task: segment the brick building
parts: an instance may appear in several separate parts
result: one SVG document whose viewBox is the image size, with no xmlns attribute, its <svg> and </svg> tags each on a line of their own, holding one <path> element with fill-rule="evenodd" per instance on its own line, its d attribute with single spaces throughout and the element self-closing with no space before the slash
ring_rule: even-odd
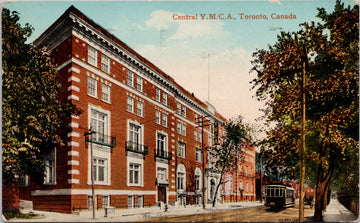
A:
<svg viewBox="0 0 360 223">
<path fill-rule="evenodd" d="M 117 208 L 132 208 L 155 205 L 163 202 L 181 205 L 188 204 L 201 204 L 203 200 L 202 188 L 205 187 L 205 198 L 207 202 L 212 199 L 214 187 L 219 181 L 219 175 L 210 171 L 213 162 L 206 162 L 215 159 L 208 150 L 219 138 L 223 137 L 225 118 L 219 114 L 212 105 L 201 101 L 181 86 L 172 78 L 72 6 L 33 43 L 50 51 L 52 62 L 58 71 L 63 88 L 61 98 L 72 102 L 82 110 L 81 116 L 72 116 L 70 125 L 73 129 L 68 134 L 68 140 L 65 145 L 58 145 L 43 157 L 46 167 L 46 178 L 43 184 L 32 182 L 30 177 L 23 177 L 20 189 L 20 199 L 32 200 L 34 209 L 71 213 L 78 210 L 99 209 L 109 206 Z M 92 185 L 94 185 L 94 200 L 92 196 Z M 204 124 L 201 129 L 201 120 Z"/>
<path fill-rule="evenodd" d="M 255 152 L 255 147 L 244 142 L 242 146 L 242 152 L 238 155 L 240 161 L 242 156 L 244 158 L 242 162 L 237 162 L 232 170 L 228 173 L 224 174 L 223 179 L 224 184 L 222 189 L 222 197 L 223 201 L 228 202 L 240 201 L 245 200 L 256 200 L 256 185 Z"/>
</svg>

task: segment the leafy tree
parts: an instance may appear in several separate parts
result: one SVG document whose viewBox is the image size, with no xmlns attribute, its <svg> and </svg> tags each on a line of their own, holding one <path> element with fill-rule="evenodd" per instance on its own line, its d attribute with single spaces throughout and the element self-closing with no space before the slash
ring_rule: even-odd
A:
<svg viewBox="0 0 360 223">
<path fill-rule="evenodd" d="M 323 8 L 319 9 L 318 17 L 322 19 L 323 23 L 303 23 L 300 30 L 296 32 L 281 32 L 275 45 L 271 46 L 266 50 L 259 50 L 254 53 L 253 70 L 258 75 L 252 82 L 259 100 L 265 100 L 268 107 L 264 110 L 269 126 L 271 122 L 273 127 L 267 134 L 267 138 L 261 143 L 270 149 L 263 151 L 268 158 L 268 165 L 279 166 L 283 167 L 287 175 L 297 179 L 299 175 L 298 156 L 300 143 L 301 121 L 301 78 L 305 61 L 306 79 L 306 123 L 307 175 L 316 182 L 315 221 L 322 221 L 322 211 L 326 208 L 327 198 L 333 171 L 347 161 L 342 159 L 351 150 L 356 150 L 358 146 L 358 118 L 359 114 L 358 105 L 358 84 L 359 74 L 358 70 L 359 58 L 358 52 L 359 18 L 358 5 L 345 8 L 343 4 L 337 1 L 333 12 L 328 14 Z M 358 160 L 358 152 L 355 156 L 353 160 Z M 310 172 L 316 172 L 312 178 Z"/>
<path fill-rule="evenodd" d="M 79 110 L 68 101 L 62 100 L 61 96 L 61 87 L 56 69 L 51 64 L 49 54 L 43 49 L 38 49 L 32 45 L 26 43 L 28 37 L 31 35 L 33 28 L 27 23 L 23 28 L 19 23 L 19 16 L 17 12 L 12 12 L 4 7 L 2 14 L 2 67 L 3 71 L 2 78 L 2 146 L 3 182 L 8 182 L 23 174 L 32 174 L 42 180 L 44 172 L 44 165 L 40 157 L 42 153 L 53 147 L 57 144 L 64 142 L 66 134 L 69 130 L 68 124 L 70 120 L 71 114 L 79 114 Z"/>
<path fill-rule="evenodd" d="M 243 161 L 243 149 L 245 146 L 245 144 L 250 142 L 250 136 L 249 134 L 250 130 L 249 126 L 244 123 L 242 117 L 240 116 L 237 118 L 229 121 L 225 126 L 226 137 L 225 138 L 220 146 L 216 146 L 211 148 L 211 153 L 212 151 L 214 157 L 216 157 L 215 167 L 215 171 L 220 172 L 220 179 L 216 187 L 212 203 L 213 206 L 215 206 L 217 194 L 219 189 L 223 182 L 223 175 L 226 173 L 231 173 L 234 169 L 234 165 Z"/>
</svg>

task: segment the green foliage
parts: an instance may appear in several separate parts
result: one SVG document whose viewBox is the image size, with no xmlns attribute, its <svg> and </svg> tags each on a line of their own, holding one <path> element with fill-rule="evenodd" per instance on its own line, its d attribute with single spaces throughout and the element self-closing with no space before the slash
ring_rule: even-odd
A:
<svg viewBox="0 0 360 223">
<path fill-rule="evenodd" d="M 3 215 L 6 219 L 7 220 L 14 219 L 12 218 L 23 219 L 31 219 L 40 218 L 41 216 L 34 214 L 23 214 L 17 210 L 15 209 L 11 209 L 13 210 L 3 210 Z"/>
<path fill-rule="evenodd" d="M 346 169 L 337 169 L 351 163 L 358 164 L 358 153 L 351 152 L 352 156 L 346 155 L 351 151 L 358 150 L 359 142 L 358 133 L 359 101 L 359 68 L 359 38 L 359 9 L 358 5 L 345 8 L 343 3 L 337 1 L 333 12 L 329 14 L 323 9 L 319 9 L 318 17 L 322 19 L 323 23 L 303 23 L 300 30 L 296 32 L 281 32 L 275 45 L 266 50 L 260 50 L 254 53 L 253 70 L 257 76 L 252 82 L 258 99 L 266 101 L 265 116 L 270 126 L 275 126 L 267 133 L 267 137 L 262 143 L 264 156 L 267 157 L 267 165 L 282 167 L 287 176 L 298 178 L 299 174 L 298 154 L 300 147 L 302 90 L 301 86 L 302 74 L 304 67 L 306 72 L 306 121 L 307 179 L 312 183 L 316 182 L 317 188 L 317 201 L 315 216 L 320 216 L 326 202 L 325 196 L 332 175 L 335 170 L 347 180 L 350 176 Z M 353 186 L 357 187 L 358 179 L 353 178 Z"/>
<path fill-rule="evenodd" d="M 210 151 L 216 159 L 215 165 L 213 171 L 217 171 L 220 175 L 220 181 L 219 181 L 215 191 L 215 195 L 213 199 L 213 206 L 215 206 L 216 199 L 219 188 L 222 183 L 224 173 L 230 173 L 238 168 L 234 168 L 234 165 L 241 163 L 244 157 L 243 154 L 245 147 L 251 144 L 250 130 L 251 130 L 249 126 L 243 122 L 241 115 L 239 117 L 230 121 L 226 123 L 225 128 L 226 136 L 220 146 L 211 147 Z"/>
<path fill-rule="evenodd" d="M 324 9 L 319 9 L 319 17 L 324 20 L 324 24 L 301 24 L 302 30 L 289 33 L 281 32 L 278 38 L 278 42 L 267 50 L 260 50 L 254 53 L 253 70 L 258 76 L 252 82 L 259 100 L 265 100 L 267 104 L 265 115 L 269 124 L 273 123 L 274 128 L 268 132 L 268 138 L 261 144 L 270 150 L 263 151 L 268 158 L 268 164 L 281 166 L 289 170 L 288 174 L 296 178 L 296 174 L 291 172 L 297 164 L 297 155 L 300 143 L 301 117 L 301 79 L 303 59 L 306 54 L 306 99 L 307 137 L 308 159 L 313 161 L 326 163 L 326 159 L 318 156 L 320 146 L 324 138 L 328 139 L 327 148 L 334 147 L 343 151 L 348 148 L 356 148 L 358 144 L 358 134 L 354 134 L 353 130 L 358 129 L 357 117 L 358 113 L 358 6 L 344 8 L 343 4 L 337 2 L 334 13 L 327 14 Z M 328 152 L 324 157 L 329 156 Z"/>
<path fill-rule="evenodd" d="M 19 15 L 15 12 L 11 13 L 8 9 L 4 8 L 2 12 L 2 52 L 3 62 L 2 115 L 3 181 L 11 180 L 22 174 L 33 174 L 42 179 L 44 166 L 41 160 L 41 153 L 46 152 L 49 148 L 53 148 L 56 144 L 63 143 L 66 137 L 66 133 L 70 130 L 67 124 L 70 120 L 71 114 L 78 114 L 79 112 L 69 101 L 60 101 L 61 85 L 58 79 L 58 73 L 51 64 L 49 54 L 43 49 L 38 49 L 31 45 L 26 43 L 27 37 L 31 36 L 32 28 L 28 23 L 23 28 L 19 23 Z"/>
<path fill-rule="evenodd" d="M 241 155 L 243 151 L 242 149 L 243 143 L 250 141 L 249 131 L 250 133 L 250 127 L 244 123 L 242 117 L 237 118 L 229 121 L 225 126 L 226 136 L 222 144 L 218 147 L 213 147 L 212 150 L 215 154 L 216 159 L 216 165 L 215 163 L 216 168 L 222 172 L 228 172 L 232 170 L 234 165 Z"/>
</svg>

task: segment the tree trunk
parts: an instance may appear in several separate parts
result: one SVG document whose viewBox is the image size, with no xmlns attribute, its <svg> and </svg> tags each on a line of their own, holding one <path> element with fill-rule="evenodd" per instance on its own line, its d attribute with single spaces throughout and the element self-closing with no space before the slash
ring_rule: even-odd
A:
<svg viewBox="0 0 360 223">
<path fill-rule="evenodd" d="M 218 191 L 219 188 L 222 183 L 223 172 L 221 172 L 220 180 L 217 186 L 215 191 L 214 196 L 212 203 L 212 207 L 215 207 L 216 199 Z"/>
<path fill-rule="evenodd" d="M 316 196 L 315 204 L 314 221 L 316 222 L 320 222 L 323 220 L 322 217 L 323 212 L 326 208 L 327 204 L 327 193 L 330 187 L 331 176 L 334 168 L 334 158 L 335 158 L 331 151 L 330 152 L 330 160 L 328 170 L 325 176 L 325 169 L 322 163 L 319 164 L 317 177 Z M 320 154 L 320 158 L 324 158 L 326 153 L 327 145 L 327 141 L 325 137 L 322 141 L 321 149 Z"/>
<path fill-rule="evenodd" d="M 231 152 L 233 148 L 232 146 L 228 151 L 226 155 L 225 160 L 222 167 L 220 178 L 220 180 L 216 188 L 212 204 L 212 207 L 214 207 L 216 202 L 216 198 L 218 190 L 222 182 L 222 178 L 224 173 L 225 168 L 228 164 L 228 159 Z"/>
</svg>

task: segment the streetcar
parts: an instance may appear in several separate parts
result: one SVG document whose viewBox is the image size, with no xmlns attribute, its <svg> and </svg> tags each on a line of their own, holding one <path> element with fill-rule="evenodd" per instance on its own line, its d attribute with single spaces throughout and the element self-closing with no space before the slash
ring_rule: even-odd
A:
<svg viewBox="0 0 360 223">
<path fill-rule="evenodd" d="M 295 204 L 295 190 L 293 187 L 281 184 L 271 184 L 265 186 L 265 205 L 274 209 L 286 208 L 287 207 L 294 206 Z"/>
</svg>

